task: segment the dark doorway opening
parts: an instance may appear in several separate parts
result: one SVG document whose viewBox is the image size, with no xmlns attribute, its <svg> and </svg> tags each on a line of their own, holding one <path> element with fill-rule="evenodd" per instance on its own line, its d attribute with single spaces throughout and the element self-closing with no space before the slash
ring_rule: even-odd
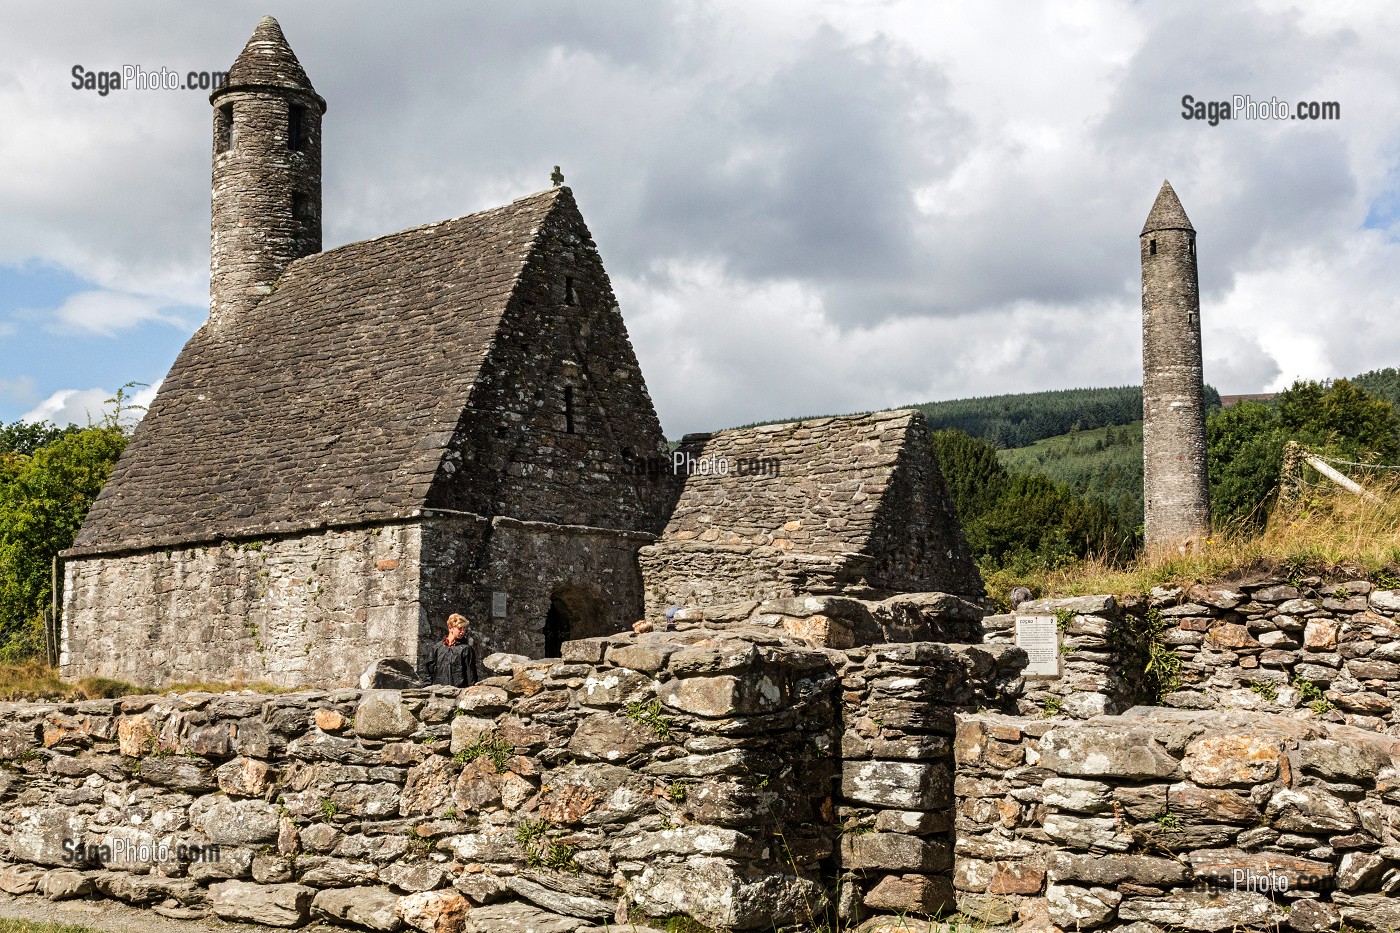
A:
<svg viewBox="0 0 1400 933">
<path fill-rule="evenodd" d="M 544 625 L 544 657 L 554 658 L 560 656 L 563 643 L 568 640 L 592 637 L 612 633 L 613 629 L 607 605 L 595 591 L 588 587 L 566 584 L 555 589 L 552 594 Z"/>
</svg>

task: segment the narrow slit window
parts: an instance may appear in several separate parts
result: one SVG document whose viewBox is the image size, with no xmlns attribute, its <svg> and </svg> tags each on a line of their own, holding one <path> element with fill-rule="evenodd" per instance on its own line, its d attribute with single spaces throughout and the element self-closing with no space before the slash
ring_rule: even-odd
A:
<svg viewBox="0 0 1400 933">
<path fill-rule="evenodd" d="M 230 102 L 216 109 L 216 148 L 218 152 L 225 152 L 234 147 L 233 106 Z"/>
<path fill-rule="evenodd" d="M 578 304 L 577 295 L 574 284 L 574 279 L 571 277 L 566 277 L 565 282 L 565 301 L 566 305 L 574 306 Z"/>
<path fill-rule="evenodd" d="M 288 149 L 294 151 L 303 151 L 305 142 L 304 129 L 304 108 L 297 106 L 290 106 L 288 113 Z"/>
<path fill-rule="evenodd" d="M 307 207 L 305 195 L 299 192 L 292 193 L 292 201 L 291 206 L 293 219 L 299 222 L 305 222 L 306 218 Z"/>
<path fill-rule="evenodd" d="M 576 433 L 575 429 L 574 408 L 574 391 L 572 387 L 565 387 L 564 392 L 565 414 L 566 432 L 571 434 Z"/>
<path fill-rule="evenodd" d="M 1188 240 L 1188 254 L 1194 257 L 1194 240 Z"/>
<path fill-rule="evenodd" d="M 1149 240 L 1149 255 L 1156 255 L 1157 251 L 1157 244 L 1155 239 Z"/>
</svg>

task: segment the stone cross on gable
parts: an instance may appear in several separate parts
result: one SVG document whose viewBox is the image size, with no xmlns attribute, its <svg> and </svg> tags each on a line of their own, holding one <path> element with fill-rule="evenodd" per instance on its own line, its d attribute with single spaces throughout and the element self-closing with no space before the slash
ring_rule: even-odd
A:
<svg viewBox="0 0 1400 933">
<path fill-rule="evenodd" d="M 551 174 L 550 179 L 554 187 L 561 187 L 564 181 L 564 178 L 559 165 L 555 165 Z"/>
</svg>

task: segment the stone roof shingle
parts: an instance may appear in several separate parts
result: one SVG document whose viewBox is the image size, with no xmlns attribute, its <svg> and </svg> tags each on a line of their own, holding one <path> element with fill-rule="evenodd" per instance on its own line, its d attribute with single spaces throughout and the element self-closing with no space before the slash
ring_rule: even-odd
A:
<svg viewBox="0 0 1400 933">
<path fill-rule="evenodd" d="M 210 320 L 188 341 L 85 522 L 69 554 L 92 554 L 285 532 L 413 515 L 423 504 L 536 239 L 550 211 L 573 204 L 568 188 L 555 188 L 487 211 L 333 249 L 298 260 L 280 277 L 275 291 L 249 310 Z"/>
</svg>

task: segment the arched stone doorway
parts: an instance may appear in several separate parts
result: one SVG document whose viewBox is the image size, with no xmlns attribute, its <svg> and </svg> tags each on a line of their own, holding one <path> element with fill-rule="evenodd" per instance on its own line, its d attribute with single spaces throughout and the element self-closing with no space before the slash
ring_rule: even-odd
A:
<svg viewBox="0 0 1400 933">
<path fill-rule="evenodd" d="M 544 657 L 559 657 L 563 642 L 573 639 L 592 637 L 612 633 L 609 608 L 599 594 L 590 588 L 575 584 L 563 584 L 553 591 L 544 624 Z"/>
</svg>

